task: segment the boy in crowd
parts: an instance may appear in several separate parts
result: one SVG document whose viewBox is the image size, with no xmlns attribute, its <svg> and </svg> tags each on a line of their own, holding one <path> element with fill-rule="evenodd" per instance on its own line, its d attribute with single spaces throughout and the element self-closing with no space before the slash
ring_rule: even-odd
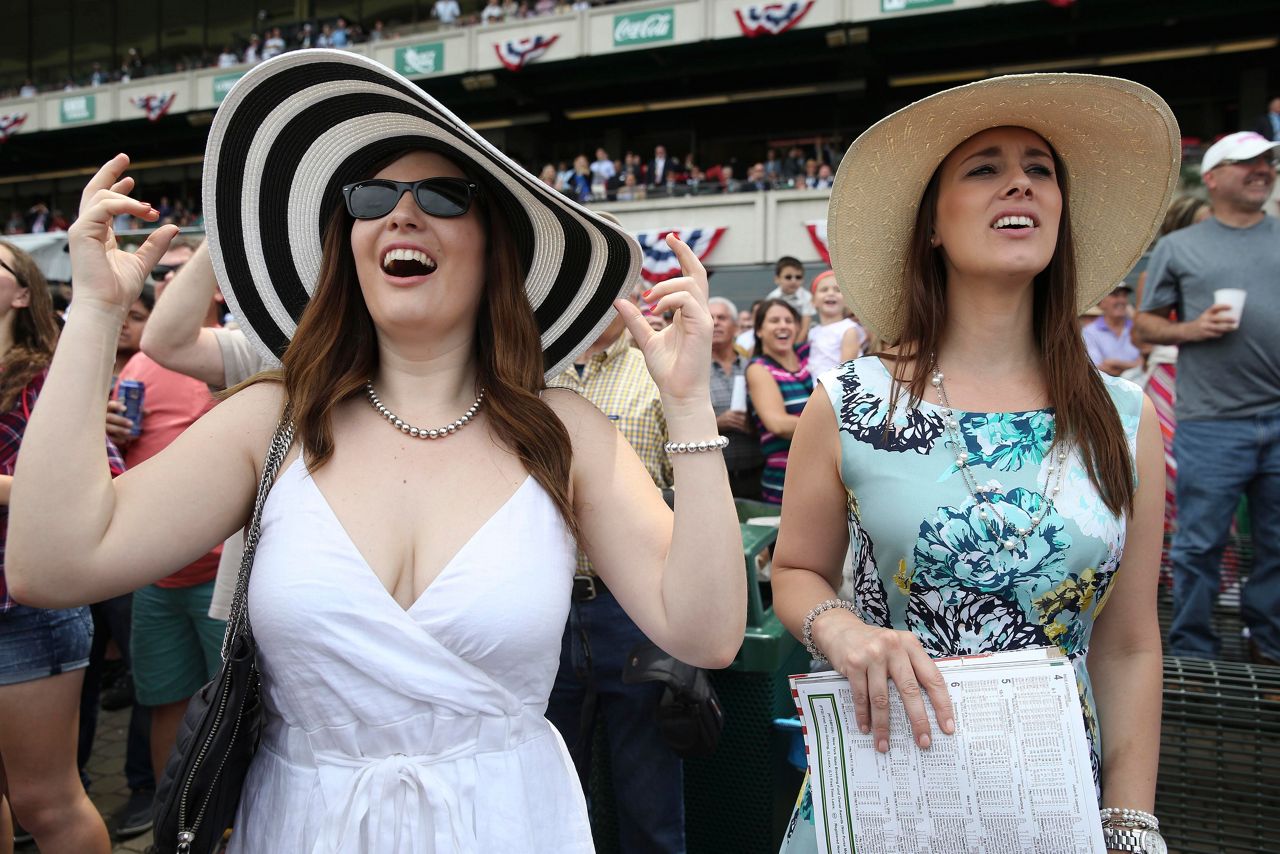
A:
<svg viewBox="0 0 1280 854">
<path fill-rule="evenodd" d="M 816 312 L 812 296 L 807 290 L 801 287 L 805 277 L 804 267 L 799 260 L 791 256 L 784 256 L 776 262 L 774 279 L 775 289 L 768 294 L 767 299 L 783 299 L 796 309 L 801 318 L 801 327 L 797 339 L 797 343 L 807 340 L 811 319 Z"/>
</svg>

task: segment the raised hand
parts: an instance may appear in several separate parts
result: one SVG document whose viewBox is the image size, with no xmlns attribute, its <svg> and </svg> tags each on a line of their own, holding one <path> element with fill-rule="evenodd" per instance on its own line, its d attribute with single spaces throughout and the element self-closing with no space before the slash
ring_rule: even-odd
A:
<svg viewBox="0 0 1280 854">
<path fill-rule="evenodd" d="M 67 232 L 74 284 L 74 298 L 76 305 L 97 304 L 115 310 L 126 310 L 138 296 L 148 274 L 163 255 L 178 230 L 173 224 L 160 227 L 132 254 L 118 247 L 112 227 L 113 218 L 120 214 L 128 214 L 151 222 L 160 216 L 150 204 L 131 198 L 128 194 L 134 187 L 134 179 L 123 174 L 129 163 L 128 156 L 121 154 L 108 161 L 90 180 L 83 191 L 78 218 Z"/>
<path fill-rule="evenodd" d="M 682 276 L 664 281 L 645 293 L 645 300 L 655 303 L 652 310 L 657 313 L 673 312 L 673 323 L 658 333 L 650 327 L 637 307 L 628 301 L 618 300 L 614 303 L 645 357 L 647 366 L 662 395 L 670 401 L 697 403 L 709 400 L 712 321 L 708 308 L 709 287 L 705 270 L 693 251 L 674 234 L 668 234 L 665 240 L 680 261 Z"/>
</svg>

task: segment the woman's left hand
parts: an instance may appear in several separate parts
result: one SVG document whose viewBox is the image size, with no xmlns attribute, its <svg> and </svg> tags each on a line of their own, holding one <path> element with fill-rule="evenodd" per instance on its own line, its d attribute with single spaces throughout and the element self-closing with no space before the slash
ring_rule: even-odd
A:
<svg viewBox="0 0 1280 854">
<path fill-rule="evenodd" d="M 644 294 L 645 300 L 654 301 L 652 312 L 660 313 L 673 312 L 672 324 L 656 333 L 635 305 L 626 300 L 616 300 L 614 305 L 621 315 L 643 354 L 649 370 L 663 397 L 672 402 L 709 403 L 712 322 L 708 307 L 709 288 L 706 271 L 692 250 L 674 234 L 667 234 L 666 241 L 680 262 L 682 276 L 659 283 Z"/>
</svg>

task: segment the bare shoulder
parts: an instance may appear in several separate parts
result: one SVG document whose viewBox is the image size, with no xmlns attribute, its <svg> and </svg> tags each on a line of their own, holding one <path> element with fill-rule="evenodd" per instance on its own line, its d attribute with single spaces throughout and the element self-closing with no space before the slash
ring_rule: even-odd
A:
<svg viewBox="0 0 1280 854">
<path fill-rule="evenodd" d="M 543 400 L 559 418 L 576 442 L 577 438 L 594 427 L 607 426 L 609 422 L 596 406 L 579 393 L 571 389 L 552 387 L 545 390 L 542 395 Z"/>
<path fill-rule="evenodd" d="M 573 451 L 573 468 L 576 475 L 587 477 L 593 466 L 603 461 L 612 459 L 619 441 L 625 442 L 620 431 L 591 401 L 571 389 L 549 388 L 543 393 L 543 399 L 563 423 L 570 437 Z"/>
</svg>

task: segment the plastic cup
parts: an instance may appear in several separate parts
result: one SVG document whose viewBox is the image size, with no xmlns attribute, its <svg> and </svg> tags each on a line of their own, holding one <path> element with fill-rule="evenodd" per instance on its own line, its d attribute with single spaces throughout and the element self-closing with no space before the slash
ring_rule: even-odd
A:
<svg viewBox="0 0 1280 854">
<path fill-rule="evenodd" d="M 1243 289 L 1228 288 L 1215 290 L 1214 295 L 1214 303 L 1228 305 L 1231 309 L 1228 315 L 1235 323 L 1239 324 L 1247 294 Z"/>
<path fill-rule="evenodd" d="M 747 389 L 745 376 L 740 374 L 734 377 L 731 395 L 730 410 L 744 412 L 747 410 Z"/>
</svg>

